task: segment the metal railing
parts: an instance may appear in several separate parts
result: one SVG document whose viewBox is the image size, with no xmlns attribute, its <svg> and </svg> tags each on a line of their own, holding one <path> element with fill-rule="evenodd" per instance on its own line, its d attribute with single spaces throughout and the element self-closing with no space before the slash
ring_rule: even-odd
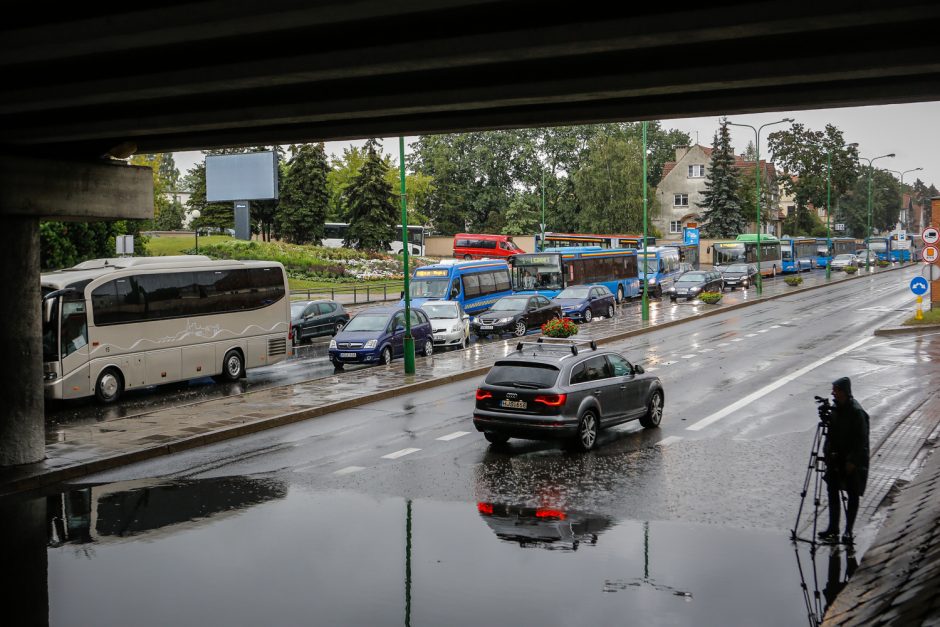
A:
<svg viewBox="0 0 940 627">
<path fill-rule="evenodd" d="M 403 287 L 403 281 L 393 281 L 389 282 L 375 282 L 347 285 L 349 284 L 338 284 L 334 286 L 291 290 L 290 295 L 292 300 L 309 300 L 328 299 L 347 305 L 365 304 L 379 302 L 396 301 L 400 300 Z"/>
</svg>

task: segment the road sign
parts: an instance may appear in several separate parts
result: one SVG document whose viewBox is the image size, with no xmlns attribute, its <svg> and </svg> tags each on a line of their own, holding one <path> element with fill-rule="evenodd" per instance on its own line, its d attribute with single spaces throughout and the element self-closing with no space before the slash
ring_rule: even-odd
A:
<svg viewBox="0 0 940 627">
<path fill-rule="evenodd" d="M 940 239 L 940 232 L 937 228 L 933 227 L 926 227 L 922 234 L 922 237 L 925 244 L 936 244 Z"/>
<path fill-rule="evenodd" d="M 940 250 L 934 245 L 926 245 L 922 251 L 923 259 L 926 263 L 934 264 L 940 257 Z"/>
<path fill-rule="evenodd" d="M 920 296 L 927 293 L 929 287 L 928 282 L 925 278 L 921 277 L 914 277 L 910 283 L 910 289 L 915 295 Z"/>
</svg>

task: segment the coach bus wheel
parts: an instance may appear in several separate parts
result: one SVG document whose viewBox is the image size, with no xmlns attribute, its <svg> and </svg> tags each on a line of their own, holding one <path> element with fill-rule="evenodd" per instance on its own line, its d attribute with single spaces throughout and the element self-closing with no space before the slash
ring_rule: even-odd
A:
<svg viewBox="0 0 940 627">
<path fill-rule="evenodd" d="M 237 382 L 244 374 L 244 363 L 241 354 L 236 350 L 230 350 L 225 355 L 223 361 L 223 367 L 221 375 L 223 381 L 230 382 Z"/>
<path fill-rule="evenodd" d="M 117 401 L 123 392 L 124 384 L 122 375 L 116 368 L 110 367 L 102 371 L 98 378 L 95 389 L 96 398 L 103 403 L 111 403 Z"/>
</svg>

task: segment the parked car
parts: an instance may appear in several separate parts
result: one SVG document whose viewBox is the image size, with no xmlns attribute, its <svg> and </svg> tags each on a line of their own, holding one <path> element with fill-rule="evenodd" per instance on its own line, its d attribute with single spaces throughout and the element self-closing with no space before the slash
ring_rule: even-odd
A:
<svg viewBox="0 0 940 627">
<path fill-rule="evenodd" d="M 426 313 L 431 322 L 432 327 L 434 344 L 441 347 L 454 346 L 465 348 L 469 346 L 470 328 L 469 322 L 470 318 L 464 311 L 460 303 L 453 301 L 427 301 L 421 305 L 421 309 Z"/>
<path fill-rule="evenodd" d="M 551 302 L 561 307 L 564 317 L 589 323 L 596 316 L 605 316 L 612 319 L 616 310 L 616 298 L 606 286 L 600 285 L 581 285 L 564 288 Z"/>
<path fill-rule="evenodd" d="M 685 298 L 691 300 L 697 297 L 700 293 L 708 291 L 723 291 L 724 285 L 720 271 L 714 270 L 708 271 L 695 271 L 687 273 L 677 279 L 673 286 L 666 291 L 673 302 L 680 298 Z"/>
<path fill-rule="evenodd" d="M 454 236 L 453 253 L 455 258 L 470 259 L 495 258 L 506 258 L 524 252 L 514 242 L 512 236 L 487 234 L 471 234 L 461 233 Z"/>
<path fill-rule="evenodd" d="M 851 266 L 858 267 L 859 263 L 859 259 L 856 255 L 848 253 L 844 253 L 835 256 L 830 263 L 830 268 L 836 270 L 843 270 L 847 267 Z"/>
<path fill-rule="evenodd" d="M 514 295 L 500 298 L 486 311 L 474 317 L 471 321 L 471 330 L 479 337 L 485 337 L 491 334 L 499 335 L 505 333 L 511 333 L 517 336 L 524 336 L 529 329 L 537 328 L 550 319 L 563 317 L 561 307 L 542 295 Z"/>
<path fill-rule="evenodd" d="M 732 264 L 727 266 L 723 266 L 720 271 L 724 286 L 733 290 L 739 286 L 746 290 L 752 285 L 756 283 L 758 274 L 756 266 L 749 264 Z"/>
<path fill-rule="evenodd" d="M 639 420 L 645 429 L 658 427 L 662 417 L 664 394 L 660 378 L 644 372 L 641 366 L 633 365 L 619 353 L 609 350 L 598 350 L 593 342 L 589 345 L 582 341 L 557 341 L 550 343 L 520 342 L 516 352 L 496 362 L 477 391 L 473 420 L 475 428 L 491 443 L 502 444 L 511 438 L 540 439 L 566 438 L 582 451 L 593 449 L 600 430 L 631 420 Z"/>
<path fill-rule="evenodd" d="M 329 358 L 336 369 L 342 369 L 345 364 L 389 364 L 394 357 L 403 355 L 404 350 L 405 320 L 405 309 L 398 307 L 374 307 L 359 311 L 329 343 Z M 415 352 L 429 357 L 433 352 L 432 326 L 425 312 L 418 308 L 412 308 L 411 313 L 411 332 L 415 342 Z"/>
<path fill-rule="evenodd" d="M 336 334 L 345 326 L 350 317 L 341 304 L 330 300 L 318 300 L 314 301 L 291 301 L 291 340 L 295 346 L 313 337 Z"/>
<path fill-rule="evenodd" d="M 861 249 L 858 251 L 856 251 L 856 257 L 858 265 L 862 266 L 866 265 L 866 257 L 867 257 L 869 265 L 873 265 L 877 264 L 878 259 L 876 251 L 869 251 L 865 249 Z"/>
</svg>

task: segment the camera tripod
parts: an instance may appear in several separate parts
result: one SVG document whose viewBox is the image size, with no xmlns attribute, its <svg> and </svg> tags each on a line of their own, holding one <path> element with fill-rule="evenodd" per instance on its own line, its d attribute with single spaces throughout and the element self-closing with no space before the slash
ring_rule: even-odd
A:
<svg viewBox="0 0 940 627">
<path fill-rule="evenodd" d="M 823 489 L 824 476 L 827 468 L 825 456 L 822 451 L 824 441 L 828 434 L 829 425 L 827 419 L 821 419 L 817 425 L 803 486 L 800 502 L 794 526 L 791 532 L 791 540 L 811 543 L 813 553 L 817 543 L 817 527 Z M 810 540 L 798 535 L 800 520 L 811 483 L 813 483 L 813 511 Z M 829 503 L 829 507 L 836 506 L 842 506 L 844 515 L 847 505 L 845 495 L 840 493 L 841 505 Z"/>
</svg>

